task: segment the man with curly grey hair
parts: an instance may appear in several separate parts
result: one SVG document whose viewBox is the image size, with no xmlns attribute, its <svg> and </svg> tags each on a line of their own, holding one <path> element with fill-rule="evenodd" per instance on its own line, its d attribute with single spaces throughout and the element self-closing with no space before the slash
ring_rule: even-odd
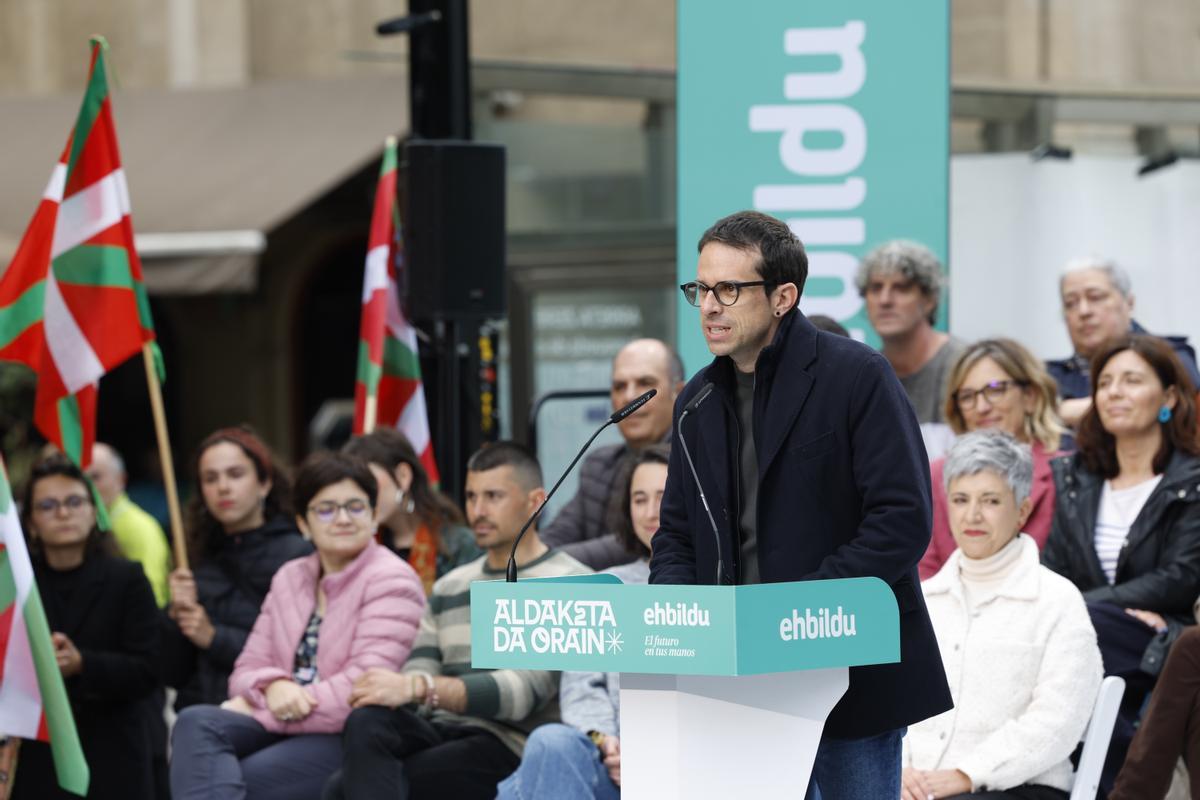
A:
<svg viewBox="0 0 1200 800">
<path fill-rule="evenodd" d="M 879 246 L 866 255 L 858 269 L 856 283 L 860 294 L 865 300 L 868 319 L 882 341 L 882 353 L 892 366 L 913 405 L 920 423 L 943 423 L 943 399 L 945 384 L 953 364 L 965 347 L 964 343 L 934 329 L 942 289 L 942 269 L 937 257 L 926 247 L 913 241 L 895 240 Z"/>
</svg>

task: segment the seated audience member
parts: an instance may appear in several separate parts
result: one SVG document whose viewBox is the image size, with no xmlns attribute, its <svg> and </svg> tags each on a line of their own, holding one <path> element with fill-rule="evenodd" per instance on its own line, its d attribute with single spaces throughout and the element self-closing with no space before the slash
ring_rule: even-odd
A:
<svg viewBox="0 0 1200 800">
<path fill-rule="evenodd" d="M 196 461 L 197 488 L 188 510 L 187 541 L 191 570 L 178 568 L 170 575 L 171 603 L 168 613 L 175 624 L 167 630 L 165 672 L 166 683 L 177 688 L 176 710 L 198 703 L 217 704 L 226 699 L 230 672 L 253 626 L 277 569 L 285 562 L 312 552 L 312 546 L 302 538 L 290 515 L 289 484 L 266 445 L 246 427 L 218 429 L 201 443 Z"/>
<path fill-rule="evenodd" d="M 812 325 L 819 330 L 849 338 L 850 336 L 849 331 L 837 321 L 828 315 L 818 314 L 808 315 L 807 318 Z"/>
<path fill-rule="evenodd" d="M 1190 626 L 1172 646 L 1148 706 L 1108 800 L 1159 800 L 1168 794 L 1177 761 L 1183 757 L 1188 774 L 1191 800 L 1200 800 L 1200 628 Z M 1196 619 L 1200 623 L 1200 600 L 1194 606 Z"/>
<path fill-rule="evenodd" d="M 952 534 L 959 547 L 936 575 L 921 584 L 954 698 L 954 709 L 910 727 L 904 741 L 903 800 L 970 796 L 992 800 L 1039 800 L 1065 797 L 1073 782 L 1070 756 L 1085 731 L 1102 679 L 1101 658 L 1083 599 L 1071 583 L 1040 565 L 1035 541 L 1021 531 L 1030 514 L 1033 464 L 1029 449 L 1002 431 L 986 430 L 965 435 L 950 449 L 943 471 Z"/>
<path fill-rule="evenodd" d="M 558 672 L 504 669 L 494 670 L 472 668 L 469 593 L 474 580 L 503 580 L 510 552 L 519 530 L 545 497 L 539 463 L 524 446 L 502 441 L 479 450 L 468 460 L 465 493 L 467 516 L 484 556 L 447 574 L 436 582 L 409 660 L 401 672 L 372 668 L 356 682 L 350 698 L 353 710 L 345 726 L 343 767 L 326 783 L 325 798 L 406 800 L 410 798 L 453 798 L 463 800 L 494 798 L 497 784 L 517 767 L 528 732 L 543 723 L 558 720 Z M 515 554 L 522 578 L 588 573 L 589 569 L 564 553 L 545 547 L 534 525 L 527 532 Z"/>
<path fill-rule="evenodd" d="M 140 563 L 154 594 L 157 605 L 162 609 L 170 601 L 168 577 L 172 567 L 168 540 L 158 520 L 134 503 L 126 493 L 127 475 L 123 458 L 112 447 L 97 441 L 93 446 L 91 463 L 86 471 L 107 509 L 112 535 L 119 551 L 125 558 Z M 167 724 L 163 713 L 167 702 L 164 687 L 159 685 L 147 700 L 149 710 L 156 794 L 160 797 L 167 797 Z"/>
<path fill-rule="evenodd" d="M 478 558 L 482 553 L 454 503 L 431 486 L 426 470 L 408 439 L 397 429 L 384 428 L 350 440 L 342 451 L 367 461 L 380 487 L 377 505 L 380 542 L 410 564 L 421 578 L 427 596 L 431 592 L 435 580 L 455 568 Z"/>
<path fill-rule="evenodd" d="M 581 463 L 578 491 L 543 529 L 542 540 L 550 547 L 560 549 L 593 569 L 602 569 L 621 563 L 627 556 L 615 535 L 607 526 L 607 509 L 617 486 L 616 477 L 621 461 L 630 454 L 650 444 L 669 440 L 674 400 L 683 386 L 684 370 L 678 355 L 664 342 L 653 339 L 639 339 L 628 343 L 617 354 L 612 363 L 611 403 L 614 412 L 650 389 L 657 389 L 658 394 L 639 410 L 617 425 L 625 442 L 594 449 Z"/>
<path fill-rule="evenodd" d="M 1134 299 L 1129 275 L 1112 261 L 1094 256 L 1074 259 L 1065 266 L 1060 281 L 1060 293 L 1064 320 L 1075 352 L 1070 358 L 1047 361 L 1049 372 L 1056 379 L 1063 402 L 1059 411 L 1070 426 L 1077 426 L 1091 404 L 1092 387 L 1089 382 L 1091 360 L 1111 341 L 1128 334 L 1147 332 L 1132 318 Z M 1161 337 L 1174 351 L 1187 373 L 1193 387 L 1200 387 L 1200 374 L 1197 370 L 1194 350 L 1183 336 Z"/>
<path fill-rule="evenodd" d="M 91 463 L 86 474 L 96 487 L 106 508 L 111 525 L 111 532 L 121 555 L 141 564 L 160 608 L 165 607 L 169 599 L 168 575 L 171 569 L 171 557 L 167 538 L 161 526 L 155 518 L 131 501 L 126 493 L 127 476 L 123 459 L 112 447 L 97 441 L 93 446 Z"/>
<path fill-rule="evenodd" d="M 865 301 L 867 316 L 873 328 L 882 341 L 881 353 L 887 358 L 913 405 L 919 424 L 944 423 L 943 402 L 946 383 L 953 365 L 965 346 L 963 342 L 935 329 L 942 282 L 942 268 L 936 256 L 926 247 L 915 242 L 898 240 L 883 244 L 867 254 L 859 266 L 856 278 L 858 291 Z"/>
<path fill-rule="evenodd" d="M 1041 548 L 1049 534 L 1054 508 L 1054 486 L 1049 460 L 1056 454 L 1065 430 L 1055 411 L 1056 391 L 1054 382 L 1037 359 L 1019 343 L 1009 339 L 990 339 L 968 346 L 951 371 L 945 402 L 945 418 L 956 435 L 988 428 L 1004 431 L 1031 447 L 1034 466 L 1030 516 L 1023 529 Z M 933 512 L 933 526 L 929 548 L 919 564 L 920 576 L 924 581 L 938 571 L 956 546 L 950 531 L 945 489 L 942 480 L 944 458 L 931 463 Z"/>
<path fill-rule="evenodd" d="M 1076 455 L 1052 461 L 1057 496 L 1052 531 L 1043 551 L 1043 564 L 1071 580 L 1084 593 L 1103 653 L 1106 673 L 1126 678 L 1126 689 L 1103 784 L 1107 789 L 1132 735 L 1132 725 L 1170 644 L 1192 620 L 1191 607 L 1200 589 L 1200 463 L 1194 388 L 1170 345 L 1155 337 L 1136 333 L 1124 337 L 1097 354 L 1092 363 L 1092 405 L 1078 428 Z"/>
<path fill-rule="evenodd" d="M 110 534 L 98 530 L 91 492 L 81 469 L 60 454 L 34 465 L 24 497 L 24 524 L 38 590 L 50 629 L 57 665 L 63 677 L 83 752 L 90 769 L 89 798 L 154 798 L 149 698 L 156 685 L 159 654 L 159 612 L 141 566 L 117 556 Z M 21 746 L 12 797 L 37 799 L 77 797 L 58 786 L 50 745 L 28 737 Z"/>
<path fill-rule="evenodd" d="M 560 685 L 560 704 L 563 723 L 549 723 L 534 730 L 527 741 L 519 768 L 499 785 L 498 800 L 563 800 L 614 799 L 620 796 L 619 673 L 583 672 L 563 672 Z M 669 446 L 651 445 L 639 452 L 629 465 L 612 526 L 628 551 L 638 556 L 633 562 L 606 570 L 628 584 L 648 584 L 651 540 L 658 527 L 659 508 L 666 483 Z"/>
<path fill-rule="evenodd" d="M 219 706 L 195 705 L 183 710 L 175 725 L 170 769 L 172 797 L 178 800 L 217 798 L 318 798 L 325 780 L 342 764 L 341 732 L 349 712 L 352 683 L 370 668 L 397 669 L 408 657 L 426 601 L 419 579 L 411 567 L 375 541 L 375 481 L 366 463 L 348 454 L 317 453 L 309 457 L 297 472 L 293 497 L 298 527 L 315 543 L 316 553 L 286 563 L 276 573 L 261 611 L 229 678 L 229 699 Z"/>
</svg>

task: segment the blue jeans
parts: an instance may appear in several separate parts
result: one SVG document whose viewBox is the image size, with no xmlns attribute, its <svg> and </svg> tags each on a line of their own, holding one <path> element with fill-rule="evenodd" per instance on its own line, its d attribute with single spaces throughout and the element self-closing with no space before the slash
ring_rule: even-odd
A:
<svg viewBox="0 0 1200 800">
<path fill-rule="evenodd" d="M 537 727 L 528 738 L 519 768 L 498 785 L 498 800 L 619 800 L 620 791 L 610 778 L 601 760 L 599 748 L 584 734 L 570 726 L 555 723 Z"/>
<path fill-rule="evenodd" d="M 906 729 L 897 729 L 874 736 L 858 739 L 843 739 L 821 738 L 807 795 L 807 800 L 894 800 L 901 795 L 902 740 Z"/>
<path fill-rule="evenodd" d="M 342 765 L 341 736 L 336 734 L 313 734 L 281 735 L 267 732 L 261 724 L 249 716 L 210 705 L 195 705 L 184 709 L 178 717 L 172 736 L 173 751 L 170 766 L 171 795 L 175 800 L 241 800 L 248 797 L 257 800 L 317 800 L 327 778 Z"/>
</svg>

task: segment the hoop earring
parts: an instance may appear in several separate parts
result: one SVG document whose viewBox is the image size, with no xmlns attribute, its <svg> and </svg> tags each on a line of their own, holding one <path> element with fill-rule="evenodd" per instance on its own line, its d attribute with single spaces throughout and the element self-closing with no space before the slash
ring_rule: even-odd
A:
<svg viewBox="0 0 1200 800">
<path fill-rule="evenodd" d="M 407 496 L 407 503 L 403 505 L 404 513 L 413 513 L 415 509 L 415 501 L 411 496 Z M 395 500 L 397 506 L 401 506 L 406 497 L 405 489 L 397 488 Z"/>
<path fill-rule="evenodd" d="M 1164 424 L 1170 421 L 1172 414 L 1171 408 L 1166 405 L 1162 405 L 1158 414 L 1158 421 Z"/>
</svg>

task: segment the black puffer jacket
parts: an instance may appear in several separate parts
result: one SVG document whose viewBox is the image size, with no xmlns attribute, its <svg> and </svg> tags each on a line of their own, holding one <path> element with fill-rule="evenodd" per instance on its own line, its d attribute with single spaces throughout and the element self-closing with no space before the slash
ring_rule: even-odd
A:
<svg viewBox="0 0 1200 800">
<path fill-rule="evenodd" d="M 287 561 L 310 554 L 314 550 L 289 520 L 280 516 L 267 522 L 263 527 L 226 537 L 218 551 L 193 567 L 199 600 L 216 630 L 210 649 L 200 650 L 184 637 L 170 619 L 167 626 L 165 671 L 167 684 L 178 688 L 177 709 L 200 703 L 220 703 L 227 698 L 228 677 L 256 619 L 275 572 Z"/>
<path fill-rule="evenodd" d="M 1119 556 L 1114 583 L 1109 585 L 1094 548 L 1095 529 L 1104 479 L 1085 470 L 1077 454 L 1051 461 L 1057 494 L 1051 534 L 1043 550 L 1043 565 L 1071 580 L 1090 602 L 1111 602 L 1127 608 L 1150 610 L 1185 624 L 1193 621 L 1192 606 L 1200 592 L 1200 458 L 1174 453 L 1161 480 L 1131 526 L 1127 541 Z"/>
<path fill-rule="evenodd" d="M 550 523 L 538 531 L 539 537 L 548 547 L 560 549 L 593 569 L 599 570 L 634 560 L 637 556 L 625 549 L 615 534 L 608 527 L 608 511 L 614 493 L 618 489 L 614 486 L 622 460 L 633 453 L 623 442 L 597 448 L 584 459 L 581 466 L 577 492 L 561 509 Z"/>
</svg>

